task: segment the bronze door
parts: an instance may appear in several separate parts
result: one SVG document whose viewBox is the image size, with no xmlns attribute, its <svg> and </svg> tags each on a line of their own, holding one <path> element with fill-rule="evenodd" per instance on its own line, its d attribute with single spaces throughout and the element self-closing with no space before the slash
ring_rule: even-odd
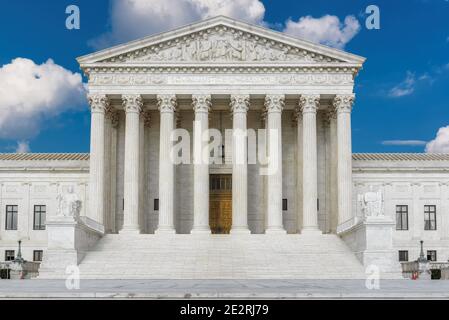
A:
<svg viewBox="0 0 449 320">
<path fill-rule="evenodd" d="M 209 220 L 211 231 L 214 234 L 229 234 L 232 224 L 232 175 L 214 174 L 210 176 L 210 197 Z"/>
</svg>

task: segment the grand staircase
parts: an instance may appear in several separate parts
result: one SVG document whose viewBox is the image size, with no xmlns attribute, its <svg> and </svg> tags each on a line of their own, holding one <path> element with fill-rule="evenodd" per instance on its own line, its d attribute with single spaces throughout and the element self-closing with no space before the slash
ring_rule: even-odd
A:
<svg viewBox="0 0 449 320">
<path fill-rule="evenodd" d="M 204 235 L 191 234 L 161 235 L 144 234 L 140 235 L 118 234 L 108 234 L 102 238 L 86 256 L 80 265 L 80 275 L 82 279 L 364 279 L 365 275 L 363 266 L 342 240 L 336 235 Z"/>
</svg>

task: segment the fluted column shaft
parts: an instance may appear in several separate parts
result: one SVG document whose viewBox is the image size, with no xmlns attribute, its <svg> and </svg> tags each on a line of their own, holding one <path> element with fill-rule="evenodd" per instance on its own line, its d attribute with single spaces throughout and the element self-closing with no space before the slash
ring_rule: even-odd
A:
<svg viewBox="0 0 449 320">
<path fill-rule="evenodd" d="M 208 137 L 205 132 L 208 132 L 208 116 L 211 103 L 211 95 L 193 95 L 192 97 L 194 113 L 195 113 L 193 150 L 194 170 L 194 220 L 192 233 L 210 233 L 209 216 L 209 168 Z"/>
<path fill-rule="evenodd" d="M 340 225 L 348 221 L 353 218 L 352 205 L 352 151 L 351 128 L 351 112 L 354 99 L 354 95 L 337 95 L 334 99 L 334 107 L 337 113 L 337 138 L 338 142 L 337 153 L 337 171 L 338 193 L 338 224 Z"/>
<path fill-rule="evenodd" d="M 338 195 L 337 172 L 338 162 L 337 151 L 337 147 L 338 143 L 337 138 L 337 125 L 336 114 L 334 110 L 331 110 L 328 115 L 329 119 L 330 153 L 330 178 L 330 199 L 331 229 L 331 233 L 336 233 L 337 228 L 338 224 Z"/>
<path fill-rule="evenodd" d="M 267 173 L 267 218 L 266 233 L 287 233 L 283 227 L 282 210 L 282 117 L 281 117 L 285 99 L 284 95 L 267 95 L 265 99 L 265 106 L 267 114 L 268 154 L 271 168 Z"/>
<path fill-rule="evenodd" d="M 303 123 L 303 226 L 302 233 L 311 232 L 319 232 L 318 225 L 317 200 L 317 135 L 316 116 L 319 105 L 320 95 L 304 95 L 300 97 L 300 108 L 302 113 Z"/>
<path fill-rule="evenodd" d="M 111 154 L 112 132 L 112 115 L 113 111 L 110 107 L 106 112 L 105 117 L 105 126 L 104 130 L 105 134 L 105 145 L 104 149 L 105 155 L 104 167 L 105 165 L 104 173 L 105 171 L 104 182 L 104 225 L 106 233 L 111 233 L 111 219 L 112 221 L 111 212 L 111 202 L 112 204 L 111 193 L 112 188 L 111 185 Z"/>
<path fill-rule="evenodd" d="M 104 224 L 104 193 L 105 187 L 104 185 L 105 179 L 105 112 L 110 104 L 106 95 L 98 94 L 88 96 L 89 103 L 91 108 L 91 130 L 90 155 L 89 200 L 89 210 L 87 216 L 102 225 Z"/>
<path fill-rule="evenodd" d="M 173 145 L 171 138 L 172 133 L 174 129 L 174 113 L 176 109 L 176 96 L 174 95 L 158 95 L 157 97 L 160 114 L 160 141 L 159 164 L 159 224 L 156 233 L 175 233 L 174 222 L 174 171 L 175 169 L 173 160 L 171 156 Z"/>
<path fill-rule="evenodd" d="M 247 110 L 248 112 L 250 102 L 249 95 L 232 95 L 230 104 L 233 117 L 233 141 L 232 184 L 232 224 L 231 233 L 242 233 L 249 234 L 247 211 L 248 204 L 247 201 L 248 192 L 247 188 Z"/>
<path fill-rule="evenodd" d="M 139 164 L 140 156 L 139 152 L 140 142 L 140 114 L 142 110 L 143 102 L 140 95 L 125 95 L 121 98 L 123 99 L 123 104 L 126 114 L 125 142 L 124 189 L 124 220 L 121 232 L 128 232 L 139 233 L 139 185 L 139 170 L 140 166 Z"/>
</svg>

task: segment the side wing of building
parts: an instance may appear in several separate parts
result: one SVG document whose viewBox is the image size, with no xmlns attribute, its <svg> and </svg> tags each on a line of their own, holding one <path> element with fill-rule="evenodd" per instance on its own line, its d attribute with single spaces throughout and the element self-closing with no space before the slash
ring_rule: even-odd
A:
<svg viewBox="0 0 449 320">
<path fill-rule="evenodd" d="M 383 190 L 385 214 L 391 216 L 396 223 L 393 234 L 393 247 L 397 251 L 397 259 L 412 261 L 418 258 L 420 251 L 420 240 L 424 240 L 424 253 L 432 259 L 443 262 L 449 260 L 449 155 L 445 154 L 353 154 L 354 208 L 358 217 L 362 215 L 358 197 L 371 187 Z"/>
<path fill-rule="evenodd" d="M 41 260 L 47 246 L 47 233 L 45 229 L 46 216 L 55 213 L 57 209 L 57 195 L 69 186 L 73 186 L 82 201 L 81 215 L 85 213 L 88 194 L 89 154 L 0 154 L 0 261 L 10 260 L 17 256 L 18 246 L 18 241 L 22 240 L 22 256 L 26 261 Z"/>
</svg>

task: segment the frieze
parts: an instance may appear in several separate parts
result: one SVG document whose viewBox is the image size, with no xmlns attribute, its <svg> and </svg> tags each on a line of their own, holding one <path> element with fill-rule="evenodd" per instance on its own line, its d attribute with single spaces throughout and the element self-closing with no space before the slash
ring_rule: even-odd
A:
<svg viewBox="0 0 449 320">
<path fill-rule="evenodd" d="M 231 83 L 251 84 L 256 85 L 258 84 L 263 85 L 271 84 L 276 85 L 354 85 L 354 80 L 351 74 L 328 73 L 326 74 L 309 73 L 305 74 L 275 74 L 255 75 L 251 74 L 237 75 L 230 74 L 220 75 L 207 74 L 202 75 L 188 74 L 152 75 L 130 74 L 126 75 L 116 74 L 98 74 L 90 76 L 89 85 L 115 85 L 119 86 L 126 85 L 140 86 L 157 85 L 201 84 L 206 84 L 227 85 Z"/>
</svg>

